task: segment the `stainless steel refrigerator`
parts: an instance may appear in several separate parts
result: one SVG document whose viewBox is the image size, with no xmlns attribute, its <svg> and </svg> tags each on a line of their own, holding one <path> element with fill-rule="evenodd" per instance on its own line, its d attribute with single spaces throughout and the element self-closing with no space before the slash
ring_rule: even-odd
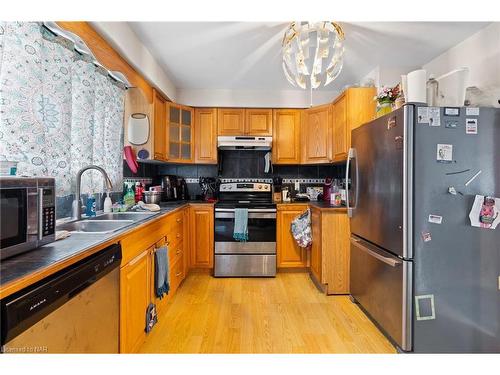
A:
<svg viewBox="0 0 500 375">
<path fill-rule="evenodd" d="M 490 229 L 471 226 L 469 215 L 476 195 L 500 197 L 500 108 L 437 108 L 408 104 L 392 113 L 364 125 L 352 131 L 352 147 L 346 169 L 351 181 L 348 191 L 348 209 L 351 227 L 351 296 L 400 350 L 429 353 L 458 352 L 500 352 L 500 228 Z"/>
</svg>

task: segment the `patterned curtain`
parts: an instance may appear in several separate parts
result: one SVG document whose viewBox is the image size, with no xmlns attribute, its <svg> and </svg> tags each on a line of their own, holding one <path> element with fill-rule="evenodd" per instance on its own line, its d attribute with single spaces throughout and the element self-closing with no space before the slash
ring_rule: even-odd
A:
<svg viewBox="0 0 500 375">
<path fill-rule="evenodd" d="M 108 77 L 105 71 L 75 52 L 69 41 L 54 36 L 37 22 L 0 22 L 0 159 L 18 161 L 18 175 L 56 177 L 57 196 L 71 195 L 75 190 L 75 177 L 78 170 L 89 164 L 99 165 L 107 171 L 117 192 L 122 188 L 123 170 L 122 166 L 124 95 L 124 88 Z M 104 191 L 104 181 L 99 173 L 88 171 L 82 180 L 82 193 Z"/>
</svg>

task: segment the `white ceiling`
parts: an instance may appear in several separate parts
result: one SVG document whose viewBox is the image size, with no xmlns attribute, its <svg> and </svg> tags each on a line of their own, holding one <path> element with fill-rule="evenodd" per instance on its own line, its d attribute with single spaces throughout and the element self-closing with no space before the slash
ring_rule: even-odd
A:
<svg viewBox="0 0 500 375">
<path fill-rule="evenodd" d="M 217 89 L 240 90 L 288 90 L 293 89 L 284 76 L 281 67 L 281 40 L 288 23 L 240 22 L 130 22 L 129 24 L 140 39 L 153 55 L 178 89 L 202 89 L 213 90 Z M 489 23 L 455 22 L 357 22 L 353 23 L 341 23 L 346 36 L 344 62 L 343 70 L 337 80 L 323 89 L 337 91 L 345 85 L 357 83 L 375 67 L 413 69 L 421 66 L 487 25 Z"/>
</svg>

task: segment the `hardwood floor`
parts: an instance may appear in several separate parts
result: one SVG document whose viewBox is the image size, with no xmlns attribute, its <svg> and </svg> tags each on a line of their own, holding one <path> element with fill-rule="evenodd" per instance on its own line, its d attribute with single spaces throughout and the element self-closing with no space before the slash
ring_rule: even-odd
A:
<svg viewBox="0 0 500 375">
<path fill-rule="evenodd" d="M 188 276 L 176 294 L 141 348 L 141 353 L 395 353 L 395 349 L 355 304 L 346 296 L 327 296 L 320 293 L 315 287 L 306 273 L 279 273 L 276 278 L 214 278 L 204 273 L 196 273 Z"/>
</svg>

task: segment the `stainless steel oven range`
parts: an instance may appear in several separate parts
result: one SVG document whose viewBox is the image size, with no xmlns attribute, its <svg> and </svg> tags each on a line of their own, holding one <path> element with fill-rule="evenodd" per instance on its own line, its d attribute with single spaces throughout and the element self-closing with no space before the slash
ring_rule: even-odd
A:
<svg viewBox="0 0 500 375">
<path fill-rule="evenodd" d="M 276 273 L 276 206 L 272 201 L 271 183 L 240 182 L 234 183 L 224 183 L 219 186 L 219 200 L 215 207 L 215 249 L 214 276 L 219 277 L 274 277 Z M 233 238 L 235 208 L 248 208 L 248 242 L 239 242 Z"/>
</svg>

